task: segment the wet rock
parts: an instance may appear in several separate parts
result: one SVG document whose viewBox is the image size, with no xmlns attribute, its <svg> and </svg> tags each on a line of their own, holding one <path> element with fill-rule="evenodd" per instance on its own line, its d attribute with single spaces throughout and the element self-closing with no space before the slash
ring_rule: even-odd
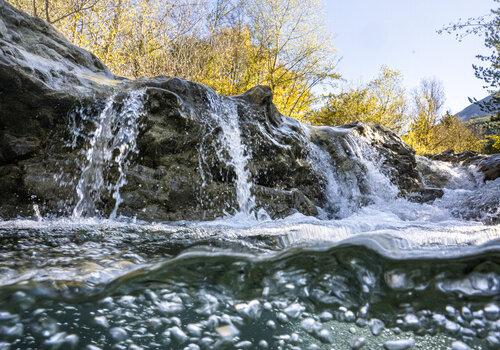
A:
<svg viewBox="0 0 500 350">
<path fill-rule="evenodd" d="M 483 155 L 476 152 L 470 151 L 459 153 L 455 153 L 452 151 L 446 151 L 442 153 L 437 155 L 428 155 L 427 157 L 434 160 L 444 161 L 457 164 L 468 165 L 472 165 L 476 166 L 483 174 L 485 180 L 494 180 L 500 176 L 500 154 L 487 155 Z"/>
<path fill-rule="evenodd" d="M 454 341 L 452 344 L 452 350 L 470 350 L 470 347 L 466 344 L 460 341 Z"/>
<path fill-rule="evenodd" d="M 444 193 L 443 189 L 439 188 L 423 188 L 416 192 L 410 193 L 407 198 L 411 201 L 419 203 L 424 203 L 431 202 L 438 198 L 442 197 Z"/>
<path fill-rule="evenodd" d="M 485 180 L 494 180 L 500 177 L 500 154 L 496 154 L 484 158 L 476 163 L 479 169 L 484 175 Z"/>
<path fill-rule="evenodd" d="M 410 349 L 414 347 L 415 347 L 415 343 L 414 339 L 408 339 L 392 340 L 384 342 L 384 348 L 388 350 L 403 350 Z"/>
<path fill-rule="evenodd" d="M 384 329 L 385 325 L 382 320 L 376 319 L 371 319 L 368 324 L 370 329 L 371 333 L 376 336 L 380 335 Z"/>
<path fill-rule="evenodd" d="M 350 345 L 351 349 L 356 350 L 362 349 L 366 343 L 366 339 L 363 337 L 355 337 L 357 338 L 353 338 L 350 342 Z"/>
<path fill-rule="evenodd" d="M 132 81 L 114 76 L 94 55 L 69 43 L 47 23 L 18 11 L 4 1 L 0 0 L 0 96 L 0 189 L 4 189 L 0 212 L 2 218 L 33 215 L 33 204 L 37 205 L 43 215 L 68 215 L 78 200 L 76 189 L 89 140 L 70 133 L 69 126 L 78 127 L 83 134 L 91 134 L 97 122 L 97 117 L 117 91 L 111 106 L 116 111 L 124 108 L 124 99 L 129 91 L 140 90 L 144 92 L 137 139 L 138 154 L 131 155 L 129 165 L 123 169 L 127 182 L 120 189 L 121 203 L 117 214 L 150 221 L 185 220 L 209 220 L 238 211 L 235 166 L 231 165 L 220 122 L 215 118 L 211 98 L 217 95 L 207 86 L 171 77 L 144 78 Z M 272 90 L 265 86 L 256 86 L 240 96 L 216 97 L 220 103 L 233 104 L 242 142 L 247 154 L 247 168 L 257 211 L 264 211 L 272 218 L 280 218 L 296 213 L 315 216 L 328 204 L 327 181 L 312 159 L 311 143 L 323 149 L 332 160 L 331 167 L 346 184 L 354 181 L 358 184 L 360 195 L 347 201 L 360 206 L 373 202 L 366 166 L 353 151 L 361 140 L 376 156 L 377 165 L 395 186 L 395 195 L 412 196 L 419 194 L 419 201 L 427 201 L 439 195 L 439 190 L 424 189 L 418 174 L 414 152 L 393 133 L 383 127 L 358 123 L 335 128 L 306 126 L 279 113 L 272 101 Z M 115 199 L 108 189 L 96 195 L 92 213 L 108 217 L 114 208 Z M 118 181 L 120 169 L 112 161 L 104 169 L 102 182 L 114 184 Z M 340 208 L 328 208 L 330 216 L 335 217 Z"/>
<path fill-rule="evenodd" d="M 395 134 L 389 130 L 379 125 L 373 124 L 364 124 L 359 122 L 334 128 L 326 127 L 317 127 L 312 130 L 312 140 L 323 148 L 327 149 L 338 167 L 345 171 L 349 171 L 357 173 L 366 175 L 366 168 L 360 163 L 353 159 L 353 151 L 352 138 L 361 138 L 371 149 L 373 153 L 377 155 L 378 166 L 381 170 L 397 187 L 402 195 L 406 195 L 422 188 L 422 184 L 417 169 L 415 156 L 415 152 L 408 146 Z"/>
</svg>

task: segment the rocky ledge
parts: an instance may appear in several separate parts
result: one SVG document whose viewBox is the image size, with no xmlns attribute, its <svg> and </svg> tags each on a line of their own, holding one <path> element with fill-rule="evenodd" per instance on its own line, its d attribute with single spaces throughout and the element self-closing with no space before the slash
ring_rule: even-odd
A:
<svg viewBox="0 0 500 350">
<path fill-rule="evenodd" d="M 32 216 L 38 210 L 43 215 L 108 215 L 113 212 L 146 220 L 208 220 L 249 207 L 256 213 L 263 210 L 273 218 L 286 216 L 296 212 L 311 215 L 341 216 L 342 208 L 331 203 L 335 196 L 343 197 L 351 209 L 373 202 L 375 192 L 388 192 L 422 201 L 433 199 L 443 193 L 425 187 L 417 168 L 415 153 L 392 132 L 378 125 L 353 124 L 337 127 L 311 127 L 280 114 L 273 103 L 271 89 L 260 85 L 239 96 L 227 97 L 218 95 L 206 86 L 176 78 L 162 77 L 132 81 L 114 76 L 94 55 L 71 44 L 46 23 L 16 10 L 4 1 L 0 0 L 0 189 L 1 194 L 0 217 Z M 131 137 L 129 144 L 123 144 L 124 136 Z M 332 180 L 338 191 L 332 195 Z M 380 182 L 380 177 L 388 179 L 390 184 Z"/>
</svg>

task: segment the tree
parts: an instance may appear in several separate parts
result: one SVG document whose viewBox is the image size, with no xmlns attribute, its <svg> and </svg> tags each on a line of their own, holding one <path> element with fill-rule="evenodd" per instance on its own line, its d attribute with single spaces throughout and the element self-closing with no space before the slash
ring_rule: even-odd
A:
<svg viewBox="0 0 500 350">
<path fill-rule="evenodd" d="M 476 99 L 469 99 L 473 102 L 477 102 L 483 110 L 490 111 L 497 111 L 500 103 L 499 88 L 500 90 L 500 8 L 497 7 L 491 10 L 489 14 L 483 16 L 470 18 L 456 23 L 452 23 L 438 31 L 438 33 L 455 33 L 457 39 L 460 41 L 465 37 L 471 35 L 478 35 L 483 37 L 485 46 L 491 53 L 487 55 L 480 54 L 475 57 L 482 63 L 473 65 L 474 72 L 476 77 L 484 81 L 484 87 L 488 89 L 494 96 L 490 103 L 481 103 L 480 105 Z M 494 0 L 495 3 L 500 3 L 500 0 Z"/>
<path fill-rule="evenodd" d="M 344 124 L 357 121 L 378 123 L 387 127 L 398 133 L 403 129 L 407 121 L 407 102 L 405 89 L 402 87 L 401 74 L 397 71 L 384 66 L 380 70 L 379 76 L 374 79 L 367 84 L 359 87 L 351 88 L 338 94 L 328 96 L 325 106 L 309 116 L 307 120 L 315 124 L 328 125 L 335 125 Z"/>
<path fill-rule="evenodd" d="M 113 71 L 119 75 L 133 78 L 158 75 L 177 76 L 206 84 L 225 94 L 239 94 L 258 84 L 269 85 L 273 90 L 277 106 L 283 113 L 300 118 L 308 112 L 318 98 L 312 92 L 315 87 L 326 84 L 339 77 L 336 73 L 333 52 L 319 16 L 321 12 L 319 0 L 71 0 L 13 0 L 14 4 L 35 15 L 51 22 L 75 44 L 93 52 Z"/>
<path fill-rule="evenodd" d="M 248 0 L 247 11 L 249 22 L 249 27 L 252 31 L 256 44 L 264 50 L 260 53 L 266 57 L 262 72 L 265 82 L 275 91 L 283 91 L 277 102 L 285 108 L 281 110 L 286 114 L 304 117 L 305 113 L 316 100 L 311 91 L 316 86 L 327 83 L 339 77 L 335 72 L 336 63 L 333 59 L 333 50 L 329 44 L 330 40 L 319 15 L 322 11 L 320 0 Z M 285 91 L 284 86 L 290 86 L 289 91 Z"/>
<path fill-rule="evenodd" d="M 447 150 L 452 150 L 456 152 L 461 152 L 467 150 L 481 151 L 483 146 L 483 142 L 478 135 L 464 125 L 458 118 L 447 113 L 443 117 L 441 114 L 445 99 L 442 83 L 435 79 L 422 79 L 418 87 L 413 92 L 414 114 L 416 118 L 410 125 L 409 132 L 403 136 L 403 140 L 415 149 L 418 154 L 427 154 L 440 153 Z"/>
<path fill-rule="evenodd" d="M 101 0 L 71 0 L 65 1 L 43 0 L 13 0 L 12 2 L 14 6 L 21 8 L 35 16 L 42 18 L 51 24 L 56 24 L 72 16 L 76 16 L 96 6 Z"/>
<path fill-rule="evenodd" d="M 415 116 L 415 120 L 410 125 L 408 133 L 403 136 L 403 140 L 413 147 L 419 153 L 432 153 L 433 147 L 433 130 L 440 117 L 440 112 L 444 104 L 445 98 L 442 83 L 435 79 L 421 79 L 419 86 L 413 90 L 412 94 L 413 100 L 413 112 Z"/>
<path fill-rule="evenodd" d="M 416 120 L 412 125 L 408 134 L 403 136 L 403 140 L 415 149 L 418 154 L 432 154 L 441 153 L 448 150 L 456 152 L 461 152 L 469 150 L 480 152 L 483 150 L 484 142 L 480 137 L 465 125 L 455 116 L 447 114 L 436 124 L 429 124 L 428 120 L 420 116 Z"/>
<path fill-rule="evenodd" d="M 439 80 L 432 78 L 426 78 L 421 80 L 419 86 L 413 91 L 414 113 L 418 116 L 422 116 L 428 120 L 430 124 L 435 124 L 439 117 L 441 110 L 444 105 L 445 99 L 444 90 L 442 84 Z"/>
</svg>

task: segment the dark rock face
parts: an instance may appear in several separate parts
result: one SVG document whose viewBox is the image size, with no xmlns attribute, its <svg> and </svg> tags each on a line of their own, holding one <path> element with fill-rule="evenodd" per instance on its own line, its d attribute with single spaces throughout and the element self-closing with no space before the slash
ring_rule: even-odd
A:
<svg viewBox="0 0 500 350">
<path fill-rule="evenodd" d="M 128 184 L 122 188 L 124 202 L 119 212 L 147 219 L 177 220 L 182 219 L 212 219 L 236 208 L 235 170 L 224 161 L 227 151 L 221 141 L 221 128 L 208 114 L 210 107 L 206 96 L 212 93 L 205 86 L 174 78 L 156 78 L 132 83 L 133 88 L 145 88 L 145 113 L 141 120 L 142 128 L 138 140 L 140 155 L 134 160 L 127 176 Z M 256 197 L 258 207 L 263 208 L 273 216 L 285 216 L 296 210 L 312 216 L 316 213 L 315 201 L 321 198 L 320 180 L 306 160 L 305 137 L 298 123 L 279 114 L 272 103 L 272 96 L 268 88 L 256 87 L 245 94 L 230 99 L 236 106 L 243 141 L 251 155 L 248 165 L 253 181 L 253 192 Z M 221 101 L 229 100 L 221 96 Z"/>
<path fill-rule="evenodd" d="M 480 171 L 484 174 L 485 180 L 494 180 L 500 177 L 500 155 L 498 154 L 485 157 L 476 163 Z"/>
<path fill-rule="evenodd" d="M 89 101 L 94 96 L 105 93 L 110 88 L 101 82 L 114 80 L 112 75 L 98 59 L 88 52 L 72 45 L 50 26 L 40 19 L 33 18 L 15 9 L 3 0 L 0 0 L 0 175 L 0 188 L 2 188 L 2 199 L 0 207 L 0 217 L 7 217 L 31 214 L 32 193 L 30 189 L 30 178 L 51 175 L 33 172 L 40 170 L 39 163 L 56 163 L 56 156 L 52 157 L 52 148 L 58 145 L 55 141 L 63 136 L 59 133 L 68 126 L 67 113 L 83 101 Z"/>
<path fill-rule="evenodd" d="M 96 212 L 106 216 L 113 210 L 116 199 L 106 185 L 118 183 L 123 169 L 126 180 L 119 192 L 122 201 L 117 213 L 146 220 L 209 220 L 238 210 L 237 180 L 239 175 L 231 155 L 232 148 L 226 129 L 231 120 L 221 120 L 213 101 L 232 110 L 239 132 L 231 135 L 241 137 L 242 152 L 239 156 L 245 160 L 257 211 L 262 208 L 272 217 L 283 217 L 296 212 L 316 216 L 329 200 L 326 191 L 328 178 L 319 167 L 333 167 L 338 174 L 350 174 L 338 178 L 348 186 L 355 182 L 363 196 L 359 201 L 363 204 L 370 203 L 367 161 L 376 162 L 382 172 L 395 186 L 398 193 L 418 201 L 429 201 L 443 194 L 439 189 L 428 189 L 422 184 L 417 168 L 414 151 L 403 143 L 395 134 L 377 125 L 353 124 L 335 128 L 306 126 L 280 114 L 272 102 L 272 93 L 268 87 L 258 86 L 239 96 L 230 97 L 218 96 L 206 86 L 176 78 L 161 77 L 131 81 L 114 77 L 102 63 L 89 53 L 70 44 L 43 21 L 29 17 L 0 0 L 0 190 L 2 194 L 0 217 L 33 216 L 33 204 L 38 205 L 43 215 L 69 215 L 79 200 L 76 189 L 90 150 L 92 137 L 97 131 L 107 108 L 117 111 L 126 109 L 124 100 L 131 91 L 141 91 L 141 110 L 138 116 L 139 132 L 136 138 L 138 153 L 130 154 L 128 166 L 120 169 L 115 161 L 117 150 L 113 148 L 106 163 L 98 164 L 102 169 L 93 175 L 102 177 L 102 190 L 87 189 L 95 201 Z M 326 153 L 325 164 L 316 164 L 315 146 Z M 492 167 L 486 161 L 484 167 Z"/>
</svg>

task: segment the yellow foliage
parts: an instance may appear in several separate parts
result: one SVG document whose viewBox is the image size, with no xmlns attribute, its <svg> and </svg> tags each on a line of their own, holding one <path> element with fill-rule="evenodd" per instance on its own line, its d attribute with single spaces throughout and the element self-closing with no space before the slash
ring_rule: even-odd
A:
<svg viewBox="0 0 500 350">
<path fill-rule="evenodd" d="M 386 67 L 382 67 L 380 75 L 365 86 L 354 88 L 342 93 L 330 96 L 327 101 L 324 107 L 308 116 L 308 121 L 314 124 L 323 125 L 339 125 L 358 121 L 365 122 L 371 122 L 383 125 L 398 133 L 404 125 L 406 120 L 405 109 L 406 111 L 406 103 L 405 92 L 401 85 L 401 76 L 399 72 L 390 69 Z"/>
<path fill-rule="evenodd" d="M 485 153 L 493 154 L 496 153 L 500 153 L 500 135 L 487 135 L 485 141 Z"/>
<path fill-rule="evenodd" d="M 258 84 L 269 85 L 273 90 L 275 103 L 281 112 L 301 119 L 309 111 L 316 98 L 311 92 L 313 87 L 337 76 L 333 72 L 334 66 L 330 62 L 327 40 L 318 40 L 321 35 L 315 14 L 319 2 L 315 0 L 289 1 L 287 7 L 273 0 L 255 0 L 246 2 L 229 0 L 213 2 L 185 0 L 11 0 L 14 5 L 51 23 L 76 45 L 87 49 L 95 54 L 116 74 L 132 78 L 144 76 L 175 76 L 200 82 L 212 87 L 219 93 L 231 95 L 239 94 Z"/>
<path fill-rule="evenodd" d="M 455 116 L 447 115 L 438 123 L 434 125 L 423 113 L 410 125 L 410 130 L 407 134 L 403 136 L 403 140 L 416 150 L 417 154 L 435 154 L 443 152 L 447 150 L 451 150 L 455 152 L 461 152 L 469 150 L 481 152 L 483 148 L 484 142 L 481 138 L 468 128 Z"/>
</svg>

